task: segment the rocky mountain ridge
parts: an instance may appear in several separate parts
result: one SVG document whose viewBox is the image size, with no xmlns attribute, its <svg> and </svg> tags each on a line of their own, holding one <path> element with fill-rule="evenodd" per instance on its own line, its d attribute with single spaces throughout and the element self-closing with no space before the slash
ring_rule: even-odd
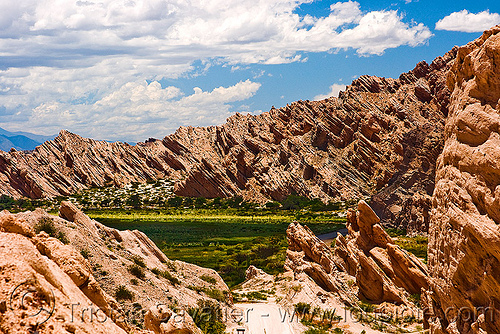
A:
<svg viewBox="0 0 500 334">
<path fill-rule="evenodd" d="M 412 71 L 403 74 L 397 79 L 363 76 L 357 79 L 337 98 L 331 98 L 321 101 L 300 101 L 256 116 L 235 114 L 224 125 L 200 128 L 182 127 L 162 140 L 152 139 L 134 146 L 118 142 L 112 143 L 86 139 L 63 130 L 54 140 L 46 142 L 31 152 L 0 152 L 0 193 L 15 197 L 41 198 L 72 194 L 86 188 L 110 185 L 122 186 L 127 183 L 168 178 L 175 182 L 174 193 L 185 196 L 220 197 L 240 196 L 255 201 L 281 200 L 292 193 L 304 196 L 336 201 L 374 196 L 374 208 L 385 223 L 416 230 L 427 229 L 428 215 L 421 207 L 429 204 L 434 185 L 434 165 L 443 143 L 442 136 L 449 96 L 445 81 L 446 74 L 457 53 L 454 49 L 442 57 L 437 58 L 430 64 L 421 61 Z"/>
</svg>

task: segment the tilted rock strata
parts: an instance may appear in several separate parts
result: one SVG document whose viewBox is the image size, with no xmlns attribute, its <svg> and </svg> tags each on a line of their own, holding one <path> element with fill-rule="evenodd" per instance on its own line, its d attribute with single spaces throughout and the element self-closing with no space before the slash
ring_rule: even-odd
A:
<svg viewBox="0 0 500 334">
<path fill-rule="evenodd" d="M 149 179 L 168 178 L 175 181 L 175 193 L 186 196 L 221 197 L 240 196 L 254 201 L 281 200 L 291 193 L 320 198 L 325 201 L 368 197 L 388 186 L 374 201 L 378 203 L 377 212 L 382 215 L 382 220 L 404 227 L 415 219 L 402 208 L 418 205 L 417 193 L 426 201 L 433 191 L 434 165 L 442 143 L 442 130 L 449 93 L 444 82 L 444 77 L 455 54 L 453 50 L 429 64 L 421 62 L 411 71 L 393 79 L 363 76 L 355 80 L 339 97 L 318 101 L 300 101 L 256 116 L 235 114 L 223 125 L 200 128 L 182 127 L 162 140 L 152 140 L 132 146 L 125 144 L 85 139 L 63 130 L 54 141 L 48 141 L 31 152 L 0 152 L 0 192 L 16 197 L 23 196 L 34 198 L 71 194 L 85 188 L 112 185 L 122 186 L 133 181 L 144 182 Z M 418 223 L 415 230 L 427 224 L 426 216 L 415 211 Z"/>
<path fill-rule="evenodd" d="M 388 302 L 411 305 L 411 301 L 407 298 L 412 294 L 420 294 L 422 288 L 427 288 L 427 269 L 425 264 L 414 255 L 402 249 L 394 243 L 392 239 L 379 224 L 380 220 L 368 204 L 360 200 L 357 212 L 349 210 L 347 223 L 348 235 L 344 238 L 341 234 L 337 238 L 334 251 L 336 263 L 349 274 L 356 277 L 360 297 L 374 303 Z"/>
<path fill-rule="evenodd" d="M 452 92 L 449 113 L 445 128 L 445 147 L 438 161 L 429 237 L 429 257 L 430 288 L 424 299 L 429 309 L 428 318 L 431 333 L 500 333 L 500 169 L 500 25 L 486 32 L 478 39 L 460 48 L 456 60 L 448 77 L 448 84 Z"/>
<path fill-rule="evenodd" d="M 163 178 L 168 164 L 157 157 L 165 150 L 160 141 L 151 141 L 133 146 L 121 142 L 112 143 L 87 139 L 63 130 L 55 139 L 44 143 L 31 152 L 0 152 L 0 192 L 17 198 L 21 196 L 32 198 L 39 198 L 73 194 L 83 189 L 108 185 L 122 186 L 135 181 L 142 182 L 151 179 Z"/>
<path fill-rule="evenodd" d="M 292 223 L 287 230 L 287 237 L 289 244 L 285 265 L 285 269 L 298 273 L 304 272 L 320 286 L 327 291 L 337 292 L 342 299 L 349 305 L 355 305 L 357 300 L 361 299 L 376 303 L 388 302 L 398 304 L 404 304 L 410 307 L 415 306 L 409 298 L 410 294 L 419 294 L 422 288 L 427 288 L 427 268 L 418 258 L 395 245 L 390 237 L 379 224 L 379 219 L 373 211 L 364 201 L 360 201 L 357 213 L 350 211 L 348 218 L 348 235 L 344 238 L 341 234 L 337 238 L 333 251 L 313 234 L 307 227 L 303 227 L 299 224 Z M 347 283 L 355 278 L 355 286 Z"/>
<path fill-rule="evenodd" d="M 119 231 L 105 226 L 90 218 L 69 202 L 62 202 L 60 210 L 60 218 L 49 215 L 41 209 L 12 215 L 5 211 L 0 214 L 0 281 L 6 281 L 0 285 L 1 300 L 6 300 L 16 286 L 26 281 L 29 288 L 44 292 L 54 291 L 56 312 L 44 326 L 42 333 L 60 332 L 65 328 L 86 330 L 93 333 L 124 333 L 121 329 L 137 331 L 132 324 L 144 322 L 144 313 L 148 314 L 144 328 L 159 334 L 173 333 L 177 330 L 200 334 L 189 315 L 183 313 L 182 317 L 186 321 L 178 322 L 179 317 L 156 319 L 157 308 L 173 306 L 181 310 L 196 306 L 199 299 L 211 299 L 204 294 L 193 291 L 190 286 L 201 290 L 217 289 L 228 295 L 227 304 L 232 302 L 227 285 L 215 271 L 179 261 L 171 261 L 141 231 Z M 2 312 L 0 304 L 0 329 L 10 333 L 25 332 L 30 325 L 29 321 L 19 322 L 22 312 L 18 310 Z M 102 317 L 105 313 L 118 321 L 107 321 L 105 325 L 97 326 L 86 318 L 81 322 L 78 317 L 91 305 Z M 69 245 L 64 245 L 60 240 L 48 236 L 44 231 L 36 234 L 35 228 L 41 221 L 53 225 L 56 231 L 65 235 Z M 132 294 L 132 300 L 123 300 L 119 303 L 112 297 L 120 286 L 125 286 Z M 132 275 L 129 269 L 133 264 L 144 263 L 142 279 Z M 209 283 L 201 279 L 204 274 L 214 278 L 215 283 Z M 164 276 L 153 273 L 153 269 L 170 274 Z M 72 313 L 75 320 L 70 322 Z"/>
</svg>

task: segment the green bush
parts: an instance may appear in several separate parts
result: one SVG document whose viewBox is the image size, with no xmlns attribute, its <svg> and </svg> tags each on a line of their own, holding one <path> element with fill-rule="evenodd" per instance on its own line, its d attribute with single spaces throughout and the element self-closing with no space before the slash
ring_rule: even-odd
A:
<svg viewBox="0 0 500 334">
<path fill-rule="evenodd" d="M 205 281 L 211 284 L 215 284 L 217 282 L 215 278 L 206 274 L 202 275 L 201 274 L 200 278 Z"/>
<path fill-rule="evenodd" d="M 295 303 L 294 308 L 295 312 L 301 315 L 309 314 L 311 306 L 310 305 L 310 304 L 302 302 L 300 302 L 296 304 Z"/>
<path fill-rule="evenodd" d="M 91 256 L 90 251 L 86 249 L 82 249 L 80 252 L 81 255 L 86 259 L 87 259 Z"/>
<path fill-rule="evenodd" d="M 130 260 L 136 264 L 137 265 L 143 268 L 146 268 L 146 265 L 142 257 L 138 255 L 134 255 L 130 257 Z"/>
<path fill-rule="evenodd" d="M 206 289 L 205 292 L 207 296 L 221 302 L 224 302 L 226 298 L 225 297 L 224 293 L 220 290 L 216 289 Z"/>
<path fill-rule="evenodd" d="M 180 283 L 179 279 L 173 276 L 170 272 L 166 271 L 161 271 L 160 269 L 156 268 L 155 268 L 151 270 L 155 275 L 160 276 L 167 279 L 168 280 L 174 285 L 179 285 Z"/>
<path fill-rule="evenodd" d="M 170 198 L 166 201 L 166 204 L 171 207 L 181 207 L 183 202 L 183 201 L 182 197 L 175 196 Z"/>
<path fill-rule="evenodd" d="M 133 275 L 140 279 L 142 279 L 145 277 L 144 268 L 136 264 L 135 264 L 128 266 L 128 271 Z"/>
<path fill-rule="evenodd" d="M 36 233 L 40 233 L 42 231 L 46 232 L 49 236 L 59 239 L 62 243 L 67 244 L 69 244 L 69 241 L 64 232 L 60 231 L 55 227 L 54 223 L 51 218 L 47 217 L 41 217 L 38 222 L 35 226 L 34 228 Z"/>
<path fill-rule="evenodd" d="M 124 286 L 122 285 L 121 285 L 117 287 L 115 291 L 115 298 L 118 300 L 128 300 L 132 301 L 134 298 L 134 294 Z"/>
<path fill-rule="evenodd" d="M 198 307 L 189 309 L 188 312 L 197 326 L 202 330 L 204 334 L 224 334 L 226 329 L 226 325 L 222 322 L 223 316 L 222 310 L 219 304 L 215 302 L 207 300 L 198 300 Z"/>
<path fill-rule="evenodd" d="M 307 329 L 304 333 L 305 334 L 328 334 L 328 332 L 322 329 L 314 328 L 310 327 L 312 328 Z"/>
</svg>

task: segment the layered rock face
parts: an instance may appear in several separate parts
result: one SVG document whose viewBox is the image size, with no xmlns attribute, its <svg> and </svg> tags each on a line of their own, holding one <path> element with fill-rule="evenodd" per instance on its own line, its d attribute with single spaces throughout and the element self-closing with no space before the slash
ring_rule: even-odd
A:
<svg viewBox="0 0 500 334">
<path fill-rule="evenodd" d="M 347 224 L 348 234 L 345 238 L 341 235 L 337 236 L 334 252 L 337 263 L 349 274 L 356 277 L 356 281 L 359 288 L 359 293 L 362 298 L 375 303 L 387 302 L 410 305 L 411 303 L 408 299 L 409 295 L 420 294 L 422 288 L 427 288 L 427 266 L 414 255 L 404 250 L 395 244 L 392 239 L 379 224 L 380 220 L 371 208 L 363 201 L 359 201 L 357 212 L 349 210 Z"/>
<path fill-rule="evenodd" d="M 366 197 L 381 191 L 374 199 L 376 210 L 383 219 L 404 227 L 415 220 L 416 229 L 427 225 L 427 216 L 417 210 L 407 210 L 428 202 L 433 189 L 435 159 L 441 150 L 443 125 L 449 94 L 443 79 L 456 53 L 452 51 L 428 64 L 421 61 L 413 71 L 402 74 L 398 80 L 366 76 L 356 79 L 339 97 L 318 101 L 300 101 L 256 116 L 235 114 L 224 125 L 202 128 L 182 127 L 162 140 L 149 140 L 136 146 L 85 139 L 65 131 L 52 141 L 48 141 L 31 152 L 0 152 L 0 193 L 16 197 L 24 196 L 34 198 L 72 194 L 84 188 L 111 185 L 121 186 L 134 181 L 143 182 L 149 179 L 168 178 L 175 182 L 175 193 L 186 196 L 220 197 L 239 196 L 256 201 L 281 200 L 291 193 L 320 198 L 325 201 Z"/>
<path fill-rule="evenodd" d="M 361 299 L 376 303 L 388 302 L 413 307 L 413 302 L 408 298 L 412 294 L 420 294 L 421 289 L 428 287 L 426 265 L 413 255 L 395 245 L 390 237 L 379 224 L 380 220 L 369 206 L 364 201 L 360 201 L 357 212 L 350 211 L 348 217 L 348 235 L 344 238 L 341 234 L 337 238 L 333 251 L 315 236 L 307 227 L 303 227 L 298 224 L 291 224 L 287 231 L 287 237 L 289 244 L 285 265 L 285 269 L 297 272 L 304 272 L 312 278 L 315 282 L 326 290 L 336 292 L 347 304 L 354 305 L 356 300 Z M 350 280 L 355 281 L 355 285 L 347 284 Z"/>
<path fill-rule="evenodd" d="M 430 287 L 425 299 L 429 308 L 428 321 L 432 333 L 500 333 L 500 127 L 500 25 L 487 31 L 478 39 L 460 48 L 456 60 L 448 77 L 448 84 L 452 92 L 449 113 L 445 128 L 445 147 L 438 161 L 429 237 L 429 257 Z"/>
<path fill-rule="evenodd" d="M 32 198 L 39 198 L 73 194 L 89 187 L 99 187 L 109 185 L 123 186 L 132 182 L 143 182 L 164 177 L 168 164 L 159 157 L 165 150 L 161 142 L 153 140 L 133 146 L 121 142 L 111 143 L 84 138 L 63 130 L 54 140 L 46 142 L 31 152 L 0 152 L 0 193 L 17 198 L 21 196 Z"/>
<path fill-rule="evenodd" d="M 142 332 L 134 325 L 141 325 L 152 334 L 186 333 L 202 334 L 185 311 L 188 307 L 196 307 L 199 300 L 210 298 L 189 288 L 194 286 L 199 290 L 217 289 L 228 295 L 227 304 L 232 303 L 228 287 L 215 271 L 179 261 L 171 261 L 140 231 L 120 231 L 109 228 L 89 218 L 69 202 L 63 202 L 60 209 L 60 218 L 52 216 L 40 209 L 15 215 L 4 211 L 0 214 L 0 333 L 24 333 L 37 330 L 41 333 L 87 332 L 92 333 L 119 333 Z M 214 278 L 214 283 L 209 283 L 199 278 L 202 274 Z M 181 311 L 176 315 L 169 307 Z M 49 231 L 58 238 L 49 236 L 45 231 Z M 124 296 L 122 286 L 129 293 Z"/>
</svg>

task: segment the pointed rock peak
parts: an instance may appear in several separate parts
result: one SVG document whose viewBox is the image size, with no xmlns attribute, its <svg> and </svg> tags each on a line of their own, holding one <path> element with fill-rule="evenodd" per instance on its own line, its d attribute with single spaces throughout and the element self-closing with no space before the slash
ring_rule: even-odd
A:
<svg viewBox="0 0 500 334">
<path fill-rule="evenodd" d="M 377 216 L 373 210 L 364 200 L 360 200 L 358 204 L 357 222 L 359 227 L 362 228 L 364 227 L 371 228 L 371 226 L 380 222 L 380 218 Z"/>
<path fill-rule="evenodd" d="M 81 139 L 82 137 L 76 134 L 63 129 L 59 132 L 59 133 L 57 137 L 55 138 L 56 140 L 59 139 L 67 140 L 70 139 Z"/>
</svg>

